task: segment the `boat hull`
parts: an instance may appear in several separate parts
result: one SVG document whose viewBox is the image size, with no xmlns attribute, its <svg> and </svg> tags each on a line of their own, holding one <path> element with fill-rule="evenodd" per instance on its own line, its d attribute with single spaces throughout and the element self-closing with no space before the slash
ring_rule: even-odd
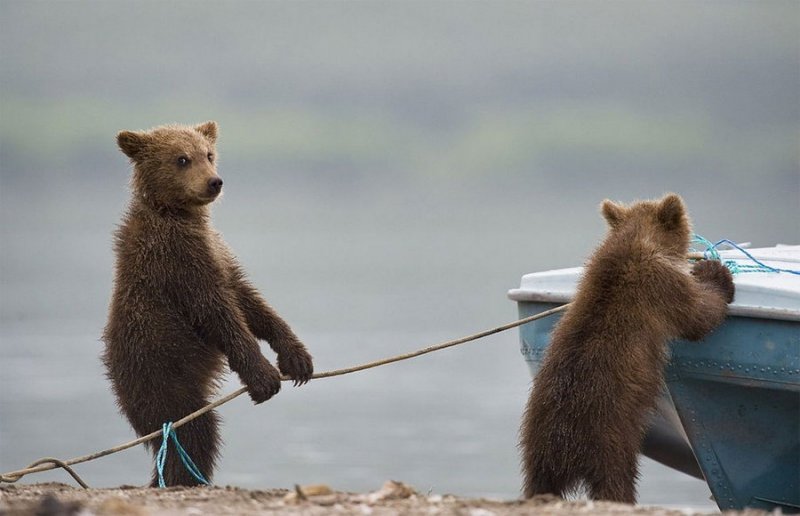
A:
<svg viewBox="0 0 800 516">
<path fill-rule="evenodd" d="M 785 512 L 800 512 L 800 322 L 796 321 L 742 317 L 729 317 L 726 322 L 701 343 L 678 341 L 671 344 L 672 358 L 666 370 L 666 381 L 675 406 L 712 493 L 721 509 L 761 508 L 769 510 L 779 507 Z"/>
<path fill-rule="evenodd" d="M 743 317 L 729 317 L 724 324 L 702 342 L 675 341 L 670 344 L 671 360 L 665 371 L 667 390 L 658 402 L 658 408 L 643 446 L 644 454 L 669 466 L 699 478 L 705 478 L 720 509 L 762 508 L 768 510 L 780 508 L 785 512 L 800 512 L 800 321 Z M 526 324 L 520 328 L 521 351 L 534 376 L 546 352 L 553 328 L 560 318 L 559 314 Z M 558 302 L 518 301 L 520 317 L 527 317 L 562 304 Z"/>
</svg>

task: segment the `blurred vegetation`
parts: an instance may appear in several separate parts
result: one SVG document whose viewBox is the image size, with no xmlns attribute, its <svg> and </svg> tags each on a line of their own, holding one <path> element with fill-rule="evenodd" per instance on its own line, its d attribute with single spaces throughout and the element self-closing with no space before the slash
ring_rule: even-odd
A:
<svg viewBox="0 0 800 516">
<path fill-rule="evenodd" d="M 24 168 L 97 166 L 115 152 L 114 135 L 123 128 L 146 129 L 155 121 L 185 120 L 193 123 L 214 117 L 222 126 L 220 146 L 224 160 L 229 156 L 245 165 L 291 164 L 315 168 L 319 174 L 335 174 L 346 168 L 378 174 L 406 175 L 417 178 L 488 176 L 531 173 L 554 167 L 552 162 L 578 155 L 604 162 L 618 158 L 653 164 L 643 174 L 711 160 L 730 177 L 782 172 L 796 164 L 800 128 L 793 125 L 781 126 L 727 128 L 701 112 L 671 113 L 653 117 L 624 105 L 552 105 L 543 109 L 533 105 L 486 108 L 464 117 L 454 131 L 440 131 L 382 112 L 356 113 L 295 106 L 273 106 L 251 111 L 232 106 L 203 102 L 164 100 L 142 107 L 82 98 L 44 101 L 4 97 L 0 125 L 4 175 L 13 176 L 12 164 L 24 162 Z"/>
<path fill-rule="evenodd" d="M 163 123 L 216 120 L 222 125 L 220 151 L 228 164 L 270 176 L 293 174 L 323 181 L 438 181 L 451 179 L 489 181 L 505 177 L 541 177 L 569 189 L 569 181 L 600 177 L 625 182 L 636 176 L 711 174 L 734 185 L 751 184 L 754 176 L 796 188 L 800 133 L 799 4 L 795 2 L 614 3 L 350 2 L 257 3 L 253 2 L 29 2 L 1 1 L 0 168 L 4 179 L 16 180 L 56 169 L 98 177 L 117 156 L 113 138 L 118 129 L 143 129 Z"/>
</svg>

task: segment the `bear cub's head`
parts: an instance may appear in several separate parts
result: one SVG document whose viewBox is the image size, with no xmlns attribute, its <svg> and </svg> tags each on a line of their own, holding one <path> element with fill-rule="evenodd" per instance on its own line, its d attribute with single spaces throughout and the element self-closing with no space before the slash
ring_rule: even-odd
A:
<svg viewBox="0 0 800 516">
<path fill-rule="evenodd" d="M 639 201 L 627 206 L 606 200 L 601 204 L 601 211 L 609 226 L 610 235 L 618 235 L 626 241 L 651 244 L 668 253 L 682 257 L 684 256 L 690 243 L 691 231 L 691 224 L 681 197 L 676 194 L 667 194 L 661 200 L 647 201 Z"/>
<path fill-rule="evenodd" d="M 176 208 L 186 208 L 205 205 L 212 202 L 220 195 L 223 182 L 216 170 L 217 155 L 215 146 L 218 130 L 216 122 L 210 121 L 196 126 L 168 125 L 141 132 L 121 131 L 117 136 L 118 146 L 130 159 L 134 165 L 132 184 L 133 191 L 147 201 L 159 207 Z"/>
</svg>

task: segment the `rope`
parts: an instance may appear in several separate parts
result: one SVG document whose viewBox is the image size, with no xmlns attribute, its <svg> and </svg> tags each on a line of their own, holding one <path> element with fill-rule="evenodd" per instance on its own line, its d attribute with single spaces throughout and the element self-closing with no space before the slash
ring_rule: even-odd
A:
<svg viewBox="0 0 800 516">
<path fill-rule="evenodd" d="M 691 241 L 692 244 L 697 243 L 702 245 L 706 248 L 703 250 L 698 250 L 693 247 L 690 249 L 702 252 L 704 259 L 710 260 L 721 261 L 720 256 L 716 249 L 714 244 L 702 236 L 695 233 Z"/>
<path fill-rule="evenodd" d="M 67 463 L 56 458 L 45 457 L 30 464 L 26 469 L 30 469 L 41 464 L 48 463 L 54 464 L 52 465 L 54 466 L 46 469 L 54 469 L 58 467 L 62 468 L 74 478 L 78 484 L 87 489 L 90 488 L 73 469 Z M 20 479 L 25 474 L 16 474 L 19 472 L 13 472 L 5 475 L 0 475 L 0 483 L 2 482 L 13 483 Z"/>
<path fill-rule="evenodd" d="M 157 466 L 159 474 L 159 483 L 163 488 L 163 467 L 167 452 L 168 440 L 171 435 L 183 463 L 199 481 L 208 484 L 178 441 L 175 429 L 212 410 L 234 399 L 247 391 L 246 386 L 237 390 L 174 422 L 165 423 L 162 429 L 109 449 L 63 461 L 59 459 L 47 457 L 36 461 L 25 468 L 0 475 L 0 483 L 14 483 L 26 475 L 61 468 L 65 470 L 84 488 L 89 487 L 69 466 L 90 461 L 142 444 L 162 435 L 162 445 L 157 455 Z M 344 375 L 412 358 L 489 336 L 551 315 L 566 310 L 569 303 L 547 311 L 478 333 L 425 348 L 412 352 L 352 367 L 315 374 L 311 379 L 318 379 Z M 729 246 L 741 252 L 756 265 L 740 264 L 734 260 L 727 260 L 723 262 L 733 274 L 752 272 L 786 273 L 800 275 L 800 271 L 770 267 L 757 259 L 740 246 L 729 240 L 725 239 L 712 243 L 700 235 L 695 234 L 691 242 L 704 245 L 704 250 L 693 249 L 689 254 L 689 259 L 708 259 L 722 261 L 717 249 L 721 245 Z M 291 381 L 290 377 L 282 376 L 281 381 Z"/>
<path fill-rule="evenodd" d="M 722 262 L 730 271 L 734 275 L 742 273 L 787 273 L 796 275 L 800 275 L 800 270 L 785 269 L 772 267 L 765 264 L 757 259 L 750 253 L 742 247 L 735 243 L 727 239 L 723 239 L 715 243 L 712 243 L 700 235 L 695 234 L 691 242 L 701 244 L 706 247 L 702 254 L 705 259 L 714 260 Z M 734 260 L 722 260 L 717 249 L 721 244 L 737 250 L 744 254 L 748 259 L 756 264 L 741 264 Z"/>
<path fill-rule="evenodd" d="M 200 416 L 234 399 L 247 391 L 246 386 L 239 389 L 172 423 L 169 429 L 166 424 L 161 429 L 123 444 L 105 450 L 63 461 L 51 458 L 40 459 L 26 468 L 0 475 L 0 483 L 12 483 L 29 474 L 52 470 L 60 467 L 68 471 L 84 489 L 88 487 L 69 466 L 90 461 L 128 449 L 161 436 L 163 437 L 162 448 L 167 440 L 168 434 L 175 435 L 174 430 Z M 511 329 L 565 310 L 571 305 L 565 304 L 552 309 L 500 326 L 464 337 L 431 346 L 415 351 L 351 367 L 314 374 L 311 379 L 327 378 L 344 375 L 385 365 L 417 357 L 426 354 L 469 342 Z M 282 376 L 282 381 L 288 381 L 293 380 L 286 376 Z"/>
<path fill-rule="evenodd" d="M 171 436 L 174 443 L 175 447 L 184 466 L 196 480 L 205 485 L 210 484 L 202 474 L 178 440 L 177 433 L 174 429 L 172 422 L 163 423 L 162 432 L 163 438 L 161 446 L 156 456 L 156 463 L 159 487 L 165 488 L 166 484 L 164 480 L 163 471 L 167 456 L 169 437 Z"/>
</svg>

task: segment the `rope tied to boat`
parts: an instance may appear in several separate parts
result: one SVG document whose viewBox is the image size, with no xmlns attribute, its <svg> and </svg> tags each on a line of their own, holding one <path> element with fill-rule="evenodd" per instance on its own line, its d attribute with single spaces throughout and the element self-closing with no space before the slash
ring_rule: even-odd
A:
<svg viewBox="0 0 800 516">
<path fill-rule="evenodd" d="M 691 244 L 699 244 L 705 247 L 705 249 L 697 249 L 693 247 L 691 251 L 702 252 L 704 259 L 719 261 L 725 265 L 733 275 L 744 273 L 784 273 L 800 275 L 800 270 L 785 269 L 772 267 L 759 260 L 741 246 L 728 239 L 723 239 L 715 243 L 713 243 L 700 235 L 694 234 Z M 735 260 L 723 260 L 718 251 L 719 246 L 723 246 L 737 250 L 745 255 L 753 264 L 741 264 Z"/>
<path fill-rule="evenodd" d="M 162 436 L 163 441 L 156 459 L 160 486 L 164 488 L 163 471 L 169 439 L 173 440 L 180 458 L 189 471 L 202 483 L 208 484 L 191 459 L 179 443 L 175 429 L 212 410 L 234 399 L 247 391 L 246 386 L 237 390 L 174 422 L 165 422 L 161 429 L 123 444 L 98 452 L 64 461 L 50 457 L 39 459 L 26 468 L 0 475 L 0 484 L 16 482 L 26 475 L 61 468 L 65 470 L 84 488 L 90 487 L 69 466 L 76 464 L 91 461 L 144 443 Z M 800 274 L 800 271 L 771 267 L 758 260 L 740 246 L 725 238 L 714 244 L 696 233 L 691 243 L 704 245 L 705 249 L 691 249 L 690 258 L 721 261 L 734 274 L 758 272 Z M 311 378 L 318 379 L 344 375 L 412 358 L 472 341 L 505 331 L 566 310 L 570 303 L 500 326 L 471 335 L 431 346 L 415 351 L 347 368 L 314 374 Z M 749 258 L 756 265 L 740 264 L 734 260 L 722 260 L 717 248 L 724 245 L 739 250 Z M 281 381 L 291 381 L 290 377 L 282 376 Z"/>
<path fill-rule="evenodd" d="M 248 391 L 245 386 L 212 402 L 198 410 L 174 422 L 165 422 L 161 429 L 123 444 L 104 450 L 64 461 L 48 457 L 36 461 L 25 468 L 0 475 L 0 483 L 14 483 L 26 475 L 61 468 L 65 469 L 83 488 L 90 488 L 70 467 L 75 464 L 86 462 L 119 452 L 160 437 L 163 439 L 156 461 L 159 474 L 159 485 L 163 487 L 163 466 L 166 456 L 167 440 L 172 439 L 184 464 L 188 468 L 187 462 L 195 466 L 186 452 L 181 453 L 182 448 L 178 441 L 175 429 L 220 406 Z M 491 329 L 410 352 L 351 367 L 314 374 L 311 378 L 318 379 L 344 375 L 409 359 L 490 336 L 538 320 L 566 310 L 570 304 L 566 304 Z M 282 376 L 281 381 L 292 381 L 290 377 Z M 164 451 L 159 468 L 159 457 L 162 448 Z"/>
</svg>

